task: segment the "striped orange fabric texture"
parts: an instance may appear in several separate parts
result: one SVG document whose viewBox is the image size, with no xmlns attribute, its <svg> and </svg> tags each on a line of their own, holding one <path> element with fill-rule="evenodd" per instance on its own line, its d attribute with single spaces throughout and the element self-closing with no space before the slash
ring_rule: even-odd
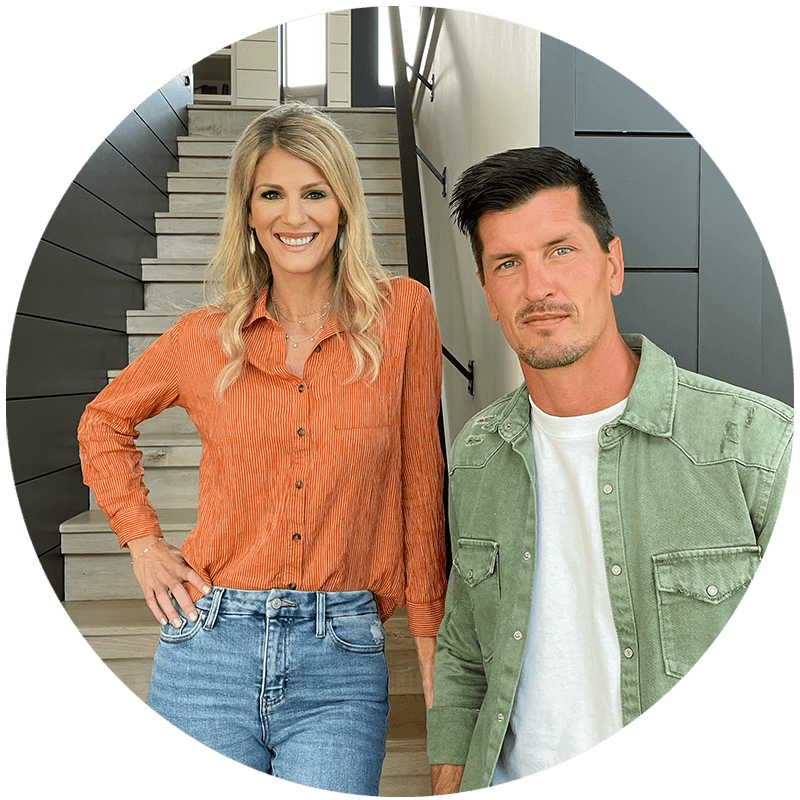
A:
<svg viewBox="0 0 800 800">
<path fill-rule="evenodd" d="M 441 347 L 431 296 L 421 284 L 406 278 L 394 278 L 392 303 L 385 306 L 384 353 L 377 381 L 348 382 L 354 364 L 340 324 L 331 316 L 306 363 L 302 380 L 285 368 L 285 333 L 267 312 L 263 295 L 242 328 L 249 364 L 219 402 L 213 395 L 213 381 L 227 361 L 216 339 L 221 313 L 202 309 L 186 314 L 107 386 L 87 407 L 78 429 L 83 475 L 123 547 L 131 539 L 160 532 L 156 514 L 147 497 L 134 426 L 171 406 L 183 406 L 194 423 L 202 442 L 197 525 L 181 547 L 187 562 L 212 585 L 241 589 L 295 588 L 302 591 L 372 590 L 384 620 L 399 606 L 407 606 L 410 633 L 420 636 L 435 636 L 443 613 L 446 584 L 442 490 L 444 468 L 437 425 L 441 386 Z"/>
</svg>

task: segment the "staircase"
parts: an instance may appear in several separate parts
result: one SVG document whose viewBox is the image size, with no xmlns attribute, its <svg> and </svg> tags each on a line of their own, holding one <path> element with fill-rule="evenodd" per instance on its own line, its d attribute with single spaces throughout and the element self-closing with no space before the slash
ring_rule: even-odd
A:
<svg viewBox="0 0 800 800">
<path fill-rule="evenodd" d="M 178 138 L 179 172 L 168 174 L 169 212 L 156 213 L 157 258 L 143 260 L 144 310 L 128 310 L 129 360 L 133 360 L 183 313 L 202 304 L 202 277 L 213 251 L 224 207 L 227 161 L 237 136 L 263 108 L 201 104 L 189 107 L 189 136 Z M 142 699 L 146 700 L 152 659 L 158 640 L 158 626 L 142 599 L 126 550 L 119 550 L 117 540 L 92 498 L 89 510 L 63 523 L 60 528 L 65 565 L 65 609 L 84 637 L 117 677 Z M 429 768 L 425 752 L 425 708 L 413 639 L 408 633 L 404 609 L 399 609 L 386 625 L 386 655 L 389 668 L 390 711 L 386 753 L 380 787 L 383 796 L 417 796 L 430 794 Z M 357 154 L 379 259 L 392 274 L 407 274 L 399 160 L 394 111 L 383 109 L 332 109 L 327 112 L 348 132 Z M 138 426 L 145 480 L 167 541 L 179 546 L 196 522 L 198 470 L 201 446 L 193 425 L 182 408 L 172 408 Z M 109 370 L 111 380 L 119 370 Z"/>
</svg>

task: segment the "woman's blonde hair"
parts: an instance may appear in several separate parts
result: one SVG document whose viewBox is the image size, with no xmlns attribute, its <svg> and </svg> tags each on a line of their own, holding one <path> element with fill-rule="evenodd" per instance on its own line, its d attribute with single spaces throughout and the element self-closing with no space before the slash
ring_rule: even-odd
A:
<svg viewBox="0 0 800 800">
<path fill-rule="evenodd" d="M 254 120 L 244 131 L 235 145 L 231 159 L 224 217 L 218 247 L 210 262 L 205 291 L 215 290 L 218 295 L 212 305 L 226 314 L 219 330 L 219 342 L 229 361 L 215 381 L 215 394 L 221 398 L 226 388 L 238 378 L 246 363 L 246 351 L 242 336 L 242 327 L 264 287 L 271 287 L 272 275 L 268 257 L 257 240 L 254 254 L 250 252 L 248 216 L 254 175 L 259 159 L 273 148 L 277 147 L 316 166 L 326 178 L 341 206 L 339 235 L 334 246 L 334 285 L 332 308 L 345 332 L 355 366 L 352 381 L 362 376 L 372 381 L 377 377 L 382 353 L 380 333 L 374 324 L 382 318 L 382 305 L 390 295 L 388 275 L 378 261 L 371 236 L 359 170 L 354 150 L 341 128 L 326 115 L 302 103 L 288 103 L 271 109 Z"/>
</svg>

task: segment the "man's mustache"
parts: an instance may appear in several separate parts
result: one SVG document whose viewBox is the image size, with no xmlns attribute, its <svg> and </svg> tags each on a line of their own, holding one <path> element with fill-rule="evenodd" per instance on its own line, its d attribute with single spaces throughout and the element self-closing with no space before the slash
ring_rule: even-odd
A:
<svg viewBox="0 0 800 800">
<path fill-rule="evenodd" d="M 538 301 L 530 303 L 518 311 L 515 316 L 515 320 L 518 325 L 522 325 L 525 319 L 536 314 L 561 314 L 572 315 L 576 309 L 571 303 L 554 303 L 546 301 Z"/>
</svg>

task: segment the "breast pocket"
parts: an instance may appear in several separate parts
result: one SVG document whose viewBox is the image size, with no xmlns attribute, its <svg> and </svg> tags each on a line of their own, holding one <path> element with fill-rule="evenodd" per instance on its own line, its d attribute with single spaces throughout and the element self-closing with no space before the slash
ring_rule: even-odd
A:
<svg viewBox="0 0 800 800">
<path fill-rule="evenodd" d="M 453 565 L 467 588 L 472 604 L 475 627 L 484 660 L 488 661 L 493 654 L 500 609 L 500 587 L 498 567 L 499 546 L 496 541 L 479 539 L 459 538 L 453 557 Z"/>
<path fill-rule="evenodd" d="M 754 545 L 675 552 L 653 556 L 654 572 L 662 650 L 666 674 L 678 678 L 683 677 L 712 643 L 729 619 L 751 581 L 760 561 L 760 548 Z"/>
</svg>

